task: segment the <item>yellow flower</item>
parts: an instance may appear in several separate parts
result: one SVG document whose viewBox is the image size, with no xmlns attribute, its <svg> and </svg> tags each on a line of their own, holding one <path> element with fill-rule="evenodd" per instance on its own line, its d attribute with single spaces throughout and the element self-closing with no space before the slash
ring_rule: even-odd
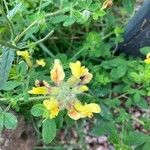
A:
<svg viewBox="0 0 150 150">
<path fill-rule="evenodd" d="M 150 64 L 150 54 L 149 52 L 146 56 L 146 59 L 143 61 L 147 64 Z"/>
<path fill-rule="evenodd" d="M 50 118 L 52 119 L 56 117 L 58 115 L 59 111 L 59 104 L 57 100 L 53 98 L 50 98 L 50 100 L 45 100 L 44 99 L 43 104 L 45 107 L 50 113 Z"/>
<path fill-rule="evenodd" d="M 65 73 L 64 73 L 62 65 L 59 63 L 61 63 L 59 59 L 55 59 L 54 62 L 54 66 L 50 73 L 51 74 L 51 78 L 54 82 L 58 84 L 62 82 L 63 81 L 65 77 Z"/>
<path fill-rule="evenodd" d="M 74 104 L 74 105 L 68 112 L 68 116 L 73 119 L 75 120 L 79 120 L 78 119 L 87 117 L 91 118 L 93 115 L 93 113 L 100 113 L 101 111 L 101 109 L 99 105 L 94 103 L 86 104 L 84 105 L 78 101 Z"/>
<path fill-rule="evenodd" d="M 80 90 L 83 92 L 88 91 L 88 87 L 85 85 L 84 85 L 80 87 Z"/>
<path fill-rule="evenodd" d="M 93 76 L 90 72 L 89 74 L 89 70 L 86 68 L 84 67 L 86 66 L 81 66 L 81 62 L 79 61 L 75 62 L 77 63 L 70 63 L 70 65 L 71 71 L 74 77 L 78 79 L 81 79 L 81 83 L 84 84 L 85 84 L 89 83 Z"/>
<path fill-rule="evenodd" d="M 36 64 L 39 66 L 40 66 L 44 67 L 46 64 L 45 60 L 43 59 L 38 59 L 40 60 L 36 60 Z"/>
<path fill-rule="evenodd" d="M 81 66 L 81 62 L 79 61 L 78 61 L 74 63 L 70 63 L 71 73 L 72 71 L 73 76 L 77 78 L 77 79 L 81 79 L 80 78 L 84 73 L 88 71 L 87 67 L 86 69 L 85 66 Z"/>
<path fill-rule="evenodd" d="M 32 65 L 33 65 L 31 59 L 31 58 L 28 51 L 27 50 L 25 51 L 17 51 L 17 55 L 20 56 L 22 56 L 24 58 L 30 68 Z"/>
<path fill-rule="evenodd" d="M 28 93 L 33 94 L 40 94 L 45 95 L 49 93 L 48 90 L 49 89 L 44 86 L 41 87 L 33 87 L 32 90 L 28 91 Z"/>
<path fill-rule="evenodd" d="M 22 56 L 25 60 L 29 58 L 30 58 L 29 52 L 27 50 L 25 51 L 17 51 L 17 55 L 20 56 Z"/>
<path fill-rule="evenodd" d="M 84 107 L 80 109 L 82 110 L 80 110 L 82 114 L 84 117 L 89 117 L 90 119 L 93 115 L 93 113 L 100 113 L 101 111 L 100 106 L 99 105 L 94 103 L 89 103 L 91 104 L 86 104 L 82 106 Z"/>
</svg>

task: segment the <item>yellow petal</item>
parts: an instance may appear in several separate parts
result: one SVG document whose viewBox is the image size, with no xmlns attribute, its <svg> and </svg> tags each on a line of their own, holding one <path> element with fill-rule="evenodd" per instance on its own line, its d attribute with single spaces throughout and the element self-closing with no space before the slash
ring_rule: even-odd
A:
<svg viewBox="0 0 150 150">
<path fill-rule="evenodd" d="M 150 64 L 150 57 L 149 59 L 145 59 L 144 61 L 146 64 Z"/>
<path fill-rule="evenodd" d="M 68 113 L 69 117 L 75 120 L 80 119 L 78 118 L 83 118 L 87 117 L 91 118 L 93 115 L 93 113 L 100 113 L 101 111 L 100 106 L 98 104 L 94 103 L 87 104 L 83 105 L 80 101 L 76 101 L 73 106 L 74 106 Z"/>
<path fill-rule="evenodd" d="M 74 63 L 70 63 L 70 65 L 69 65 L 71 69 L 72 75 L 78 79 L 80 79 L 81 76 L 87 71 L 88 71 L 87 67 L 86 69 L 85 66 L 81 66 L 81 62 L 79 61 L 78 61 Z"/>
<path fill-rule="evenodd" d="M 44 99 L 43 104 L 47 110 L 50 110 L 51 107 L 50 100 L 45 100 Z"/>
<path fill-rule="evenodd" d="M 146 56 L 146 59 L 143 61 L 147 64 L 150 64 L 150 54 L 149 52 Z"/>
<path fill-rule="evenodd" d="M 17 51 L 17 55 L 20 56 L 22 56 L 25 60 L 30 68 L 31 67 L 32 67 L 33 64 L 32 63 L 31 58 L 28 51 Z"/>
<path fill-rule="evenodd" d="M 93 113 L 100 113 L 101 110 L 99 105 L 98 105 L 94 103 L 87 104 L 83 105 L 81 103 L 77 102 L 74 106 L 75 106 L 76 110 L 82 114 L 82 118 L 89 117 L 90 119 L 93 115 Z"/>
<path fill-rule="evenodd" d="M 28 93 L 33 94 L 44 94 L 42 95 L 48 94 L 48 89 L 45 87 L 33 87 L 32 90 L 28 91 Z"/>
<path fill-rule="evenodd" d="M 85 107 L 88 111 L 89 110 L 93 113 L 100 113 L 101 111 L 101 109 L 99 105 L 94 103 L 89 103 L 91 104 L 85 104 L 84 108 Z"/>
<path fill-rule="evenodd" d="M 150 59 L 150 54 L 149 52 L 146 56 L 147 59 Z"/>
<path fill-rule="evenodd" d="M 44 100 L 43 103 L 44 107 L 45 106 L 48 111 L 49 109 L 50 115 L 50 117 L 51 119 L 56 117 L 58 115 L 59 111 L 59 105 L 58 101 L 54 98 L 50 98 L 50 100 Z"/>
<path fill-rule="evenodd" d="M 60 64 L 60 60 L 59 59 L 55 59 L 54 62 L 54 66 L 50 73 L 51 75 L 51 77 L 52 81 L 53 81 L 58 84 L 62 82 L 63 81 L 65 77 L 65 73 L 64 73 L 62 65 Z"/>
<path fill-rule="evenodd" d="M 79 84 L 80 83 L 80 79 L 75 78 L 77 77 L 72 76 L 67 80 L 67 84 L 72 87 L 73 87 Z"/>
<path fill-rule="evenodd" d="M 71 119 L 76 120 L 80 119 L 81 117 L 82 119 L 82 114 L 75 110 L 76 109 L 71 109 L 73 110 L 68 111 L 68 115 Z"/>
<path fill-rule="evenodd" d="M 17 51 L 17 55 L 20 56 L 22 56 L 25 60 L 29 58 L 30 58 L 29 52 L 27 50 L 25 51 Z"/>
<path fill-rule="evenodd" d="M 83 105 L 80 101 L 76 101 L 74 105 L 75 109 L 80 112 L 83 110 Z"/>
<path fill-rule="evenodd" d="M 73 110 L 69 111 L 68 110 L 68 115 L 71 119 L 76 120 L 77 120 L 83 117 L 82 116 L 82 115 L 76 111 L 71 111 Z"/>
<path fill-rule="evenodd" d="M 80 87 L 81 92 L 85 92 L 88 91 L 89 88 L 86 86 L 84 85 Z"/>
<path fill-rule="evenodd" d="M 43 67 L 47 64 L 46 63 L 44 59 L 38 59 L 40 60 L 36 60 L 36 64 Z"/>
</svg>

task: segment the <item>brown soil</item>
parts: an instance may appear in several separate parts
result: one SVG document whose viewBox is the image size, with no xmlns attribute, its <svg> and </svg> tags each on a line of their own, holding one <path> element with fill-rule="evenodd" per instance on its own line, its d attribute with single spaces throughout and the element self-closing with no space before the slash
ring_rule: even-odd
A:
<svg viewBox="0 0 150 150">
<path fill-rule="evenodd" d="M 36 141 L 35 136 L 34 130 L 31 126 L 31 125 L 26 123 L 23 118 L 23 117 L 18 118 L 19 122 L 18 126 L 16 130 L 7 130 L 3 131 L 3 132 L 0 138 L 0 150 L 32 150 L 34 146 Z"/>
</svg>

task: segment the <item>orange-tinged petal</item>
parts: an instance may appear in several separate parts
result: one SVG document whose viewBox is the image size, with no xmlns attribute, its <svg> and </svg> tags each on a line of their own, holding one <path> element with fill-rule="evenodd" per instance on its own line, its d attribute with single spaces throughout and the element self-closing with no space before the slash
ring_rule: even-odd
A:
<svg viewBox="0 0 150 150">
<path fill-rule="evenodd" d="M 28 93 L 33 94 L 44 94 L 42 95 L 48 94 L 48 89 L 45 87 L 33 87 L 32 90 L 28 91 Z"/>
<path fill-rule="evenodd" d="M 54 62 L 54 66 L 50 73 L 51 74 L 51 78 L 54 82 L 58 84 L 62 82 L 64 80 L 65 76 L 65 75 L 62 65 L 59 63 L 61 63 L 59 59 L 55 59 Z"/>
<path fill-rule="evenodd" d="M 68 115 L 71 119 L 76 120 L 80 119 L 81 117 L 82 119 L 82 114 L 75 109 L 76 108 L 72 106 L 72 108 L 68 111 Z"/>
<path fill-rule="evenodd" d="M 87 70 L 81 78 L 81 82 L 82 84 L 86 84 L 90 82 L 93 77 L 93 76 L 90 72 L 89 74 L 89 70 L 88 72 Z"/>
</svg>

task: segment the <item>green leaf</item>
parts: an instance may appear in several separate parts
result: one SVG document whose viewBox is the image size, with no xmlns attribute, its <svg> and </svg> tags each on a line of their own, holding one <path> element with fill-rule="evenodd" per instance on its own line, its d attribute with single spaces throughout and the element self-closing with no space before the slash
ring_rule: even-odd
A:
<svg viewBox="0 0 150 150">
<path fill-rule="evenodd" d="M 4 115 L 4 126 L 8 129 L 15 129 L 17 126 L 17 122 L 18 124 L 17 118 L 11 113 L 9 113 L 5 112 Z"/>
<path fill-rule="evenodd" d="M 73 25 L 71 24 L 75 23 L 75 18 L 73 17 L 68 17 L 63 24 L 63 26 L 67 27 L 68 26 Z"/>
<path fill-rule="evenodd" d="M 28 68 L 27 64 L 23 61 L 21 61 L 17 67 L 17 70 L 20 75 L 25 76 L 27 72 Z"/>
<path fill-rule="evenodd" d="M 134 95 L 133 99 L 135 103 L 139 103 L 141 99 L 141 95 L 138 93 L 140 92 L 136 92 Z"/>
<path fill-rule="evenodd" d="M 140 132 L 132 131 L 134 132 L 130 132 L 125 135 L 124 138 L 126 144 L 131 146 L 136 145 L 140 145 L 146 142 L 149 138 L 148 136 L 143 133 L 138 133 Z"/>
<path fill-rule="evenodd" d="M 126 66 L 120 66 L 116 68 L 113 68 L 110 73 L 110 77 L 111 76 L 113 80 L 116 80 L 124 76 L 127 70 Z"/>
<path fill-rule="evenodd" d="M 68 17 L 67 15 L 60 15 L 58 16 L 54 16 L 50 21 L 51 23 L 56 24 L 60 23 L 66 20 Z"/>
<path fill-rule="evenodd" d="M 138 103 L 136 103 L 137 106 L 143 109 L 148 109 L 148 105 L 147 101 L 143 98 L 142 97 Z"/>
<path fill-rule="evenodd" d="M 2 56 L 0 62 L 0 90 L 2 90 L 5 85 L 8 78 L 9 73 L 12 65 L 12 63 L 14 59 L 14 50 L 12 49 L 7 48 L 3 48 L 2 51 Z"/>
<path fill-rule="evenodd" d="M 150 47 L 144 47 L 140 49 L 140 51 L 143 55 L 147 55 L 150 51 Z"/>
<path fill-rule="evenodd" d="M 49 119 L 49 118 L 43 121 L 42 131 L 42 135 L 44 143 L 48 144 L 55 138 L 56 134 L 56 124 L 54 119 Z"/>
<path fill-rule="evenodd" d="M 91 134 L 92 134 L 96 136 L 100 136 L 105 134 L 114 135 L 112 136 L 117 135 L 117 130 L 115 126 L 115 123 L 111 121 L 112 122 L 108 121 L 101 121 L 95 125 L 92 130 Z"/>
<path fill-rule="evenodd" d="M 21 10 L 22 3 L 18 3 L 12 10 L 11 9 L 7 15 L 8 18 L 10 19 L 14 18 L 12 17 L 15 16 L 18 11 Z"/>
<path fill-rule="evenodd" d="M 12 90 L 21 84 L 19 83 L 21 82 L 15 81 L 7 81 L 4 87 L 3 86 L 3 90 L 8 90 L 6 91 L 11 90 Z"/>
<path fill-rule="evenodd" d="M 2 113 L 2 108 L 0 106 L 0 113 Z"/>
<path fill-rule="evenodd" d="M 125 106 L 129 108 L 129 106 L 130 108 L 133 102 L 131 98 L 128 98 L 126 102 L 125 101 Z"/>
<path fill-rule="evenodd" d="M 123 4 L 125 11 L 129 13 L 129 14 L 133 12 L 134 8 L 135 1 L 133 0 L 123 0 Z"/>
<path fill-rule="evenodd" d="M 4 120 L 3 113 L 0 113 L 0 134 L 3 129 L 4 124 L 3 126 L 4 123 Z"/>
<path fill-rule="evenodd" d="M 114 120 L 117 122 L 123 122 L 129 118 L 130 116 L 124 109 L 120 109 L 119 114 L 119 116 Z"/>
<path fill-rule="evenodd" d="M 150 141 L 149 142 L 145 143 L 145 146 L 144 144 L 143 150 L 148 150 L 150 147 Z"/>
<path fill-rule="evenodd" d="M 37 104 L 33 106 L 31 110 L 31 114 L 36 117 L 42 116 L 44 112 L 44 108 L 45 109 L 43 105 L 44 104 Z"/>
<path fill-rule="evenodd" d="M 63 124 L 63 114 L 60 113 L 55 120 L 57 128 L 61 128 Z"/>
<path fill-rule="evenodd" d="M 108 120 L 112 120 L 113 118 L 112 114 L 109 109 L 109 108 L 104 105 L 101 105 L 101 110 L 102 110 L 100 114 L 102 117 Z"/>
</svg>

